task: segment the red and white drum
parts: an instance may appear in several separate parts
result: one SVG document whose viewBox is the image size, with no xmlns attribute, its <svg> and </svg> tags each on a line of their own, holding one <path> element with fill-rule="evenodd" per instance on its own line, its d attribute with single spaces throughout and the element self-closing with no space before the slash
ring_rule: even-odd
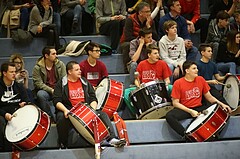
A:
<svg viewBox="0 0 240 159">
<path fill-rule="evenodd" d="M 81 103 L 79 103 L 70 110 L 69 114 L 69 118 L 72 123 L 79 133 L 88 141 L 92 144 L 93 144 L 95 143 L 94 136 L 93 119 L 94 121 L 94 118 L 97 123 L 98 127 L 98 134 L 100 142 L 110 135 L 108 129 L 103 122 L 98 116 L 95 110 L 94 110 L 89 106 L 87 106 Z"/>
<path fill-rule="evenodd" d="M 210 140 L 210 139 L 215 137 L 215 136 L 219 131 L 223 129 L 223 128 L 226 124 L 227 120 L 229 119 L 229 115 L 222 109 L 222 107 L 216 104 L 214 104 L 207 109 L 207 114 L 200 114 L 189 126 L 186 131 L 186 134 L 191 141 L 196 141 L 200 142 Z"/>
<path fill-rule="evenodd" d="M 240 81 L 239 83 L 240 77 L 239 75 L 234 76 L 236 75 L 231 75 L 227 77 L 224 82 L 225 84 L 225 86 L 223 88 L 223 96 L 227 102 L 233 110 L 234 111 L 238 108 L 239 104 L 240 94 L 240 89 L 239 91 L 240 85 Z"/>
<path fill-rule="evenodd" d="M 22 150 L 30 150 L 34 148 L 39 146 L 40 143 L 44 140 L 48 133 L 50 126 L 50 119 L 48 115 L 44 112 L 35 106 L 33 105 L 25 105 L 24 107 L 20 108 L 16 111 L 14 112 L 14 116 L 11 121 L 8 121 L 5 131 L 6 139 L 10 142 L 11 142 L 17 147 Z"/>
<path fill-rule="evenodd" d="M 121 104 L 123 96 L 123 83 L 121 82 L 116 81 L 107 77 L 103 79 L 101 79 L 103 80 L 99 83 L 95 92 L 98 100 L 98 104 L 97 109 L 101 109 L 104 112 L 108 114 L 109 118 L 112 118 L 114 111 L 115 113 Z"/>
</svg>

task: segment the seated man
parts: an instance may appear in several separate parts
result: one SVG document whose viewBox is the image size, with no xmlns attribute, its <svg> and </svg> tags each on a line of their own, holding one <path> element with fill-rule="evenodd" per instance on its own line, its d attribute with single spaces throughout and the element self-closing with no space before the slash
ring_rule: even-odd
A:
<svg viewBox="0 0 240 159">
<path fill-rule="evenodd" d="M 35 66 L 34 66 L 32 75 L 34 87 L 37 97 L 38 104 L 37 105 L 50 116 L 52 121 L 55 121 L 54 117 L 55 117 L 51 110 L 52 109 L 54 109 L 52 102 L 52 96 L 54 91 L 54 87 L 58 80 L 59 81 L 64 75 L 65 77 L 66 73 L 65 64 L 57 58 L 56 50 L 51 46 L 47 46 L 43 48 L 42 53 L 42 57 L 39 58 Z"/>
<path fill-rule="evenodd" d="M 166 85 L 170 85 L 170 81 L 169 77 L 171 76 L 171 71 L 166 62 L 162 60 L 160 60 L 159 53 L 159 49 L 156 45 L 152 44 L 150 44 L 147 49 L 148 59 L 145 60 L 140 62 L 137 68 L 137 72 L 139 72 L 139 80 L 137 77 L 135 80 L 135 84 L 138 88 L 140 85 L 140 83 L 146 83 L 155 80 L 164 80 Z"/>
<path fill-rule="evenodd" d="M 175 108 L 167 113 L 166 118 L 167 123 L 169 124 L 171 128 L 181 136 L 184 138 L 185 136 L 185 129 L 179 121 L 190 118 L 195 118 L 201 114 L 199 113 L 208 108 L 208 105 L 202 105 L 201 101 L 203 96 L 205 97 L 207 101 L 213 104 L 213 103 L 217 103 L 226 111 L 230 113 L 231 112 L 231 108 L 214 97 L 212 96 L 210 92 L 209 93 L 210 88 L 206 81 L 205 81 L 203 77 L 199 76 L 198 75 L 198 71 L 196 63 L 191 61 L 185 61 L 183 65 L 183 69 L 184 77 L 181 78 L 175 81 L 172 92 L 171 97 L 172 95 L 172 101 L 173 105 Z"/>
<path fill-rule="evenodd" d="M 139 31 L 139 36 L 135 39 L 130 42 L 130 49 L 129 56 L 131 59 L 131 60 L 128 64 L 128 70 L 130 74 L 130 84 L 133 84 L 134 82 L 134 73 L 136 70 L 138 63 L 148 58 L 146 51 L 147 46 L 150 44 L 156 44 L 156 41 L 152 39 L 152 29 L 151 29 L 144 28 Z"/>
<path fill-rule="evenodd" d="M 0 152 L 5 151 L 11 151 L 12 149 L 12 145 L 6 140 L 5 135 L 5 127 L 8 121 L 9 121 L 13 118 L 13 114 L 18 108 L 23 107 L 28 101 L 29 103 L 26 91 L 22 84 L 15 82 L 16 74 L 16 68 L 14 63 L 9 62 L 1 64 L 1 68 L 0 89 L 0 94 L 1 98 L 0 103 Z"/>
<path fill-rule="evenodd" d="M 217 14 L 216 19 L 211 20 L 211 22 L 209 24 L 207 36 L 206 41 L 206 43 L 210 43 L 212 46 L 213 51 L 213 55 L 212 59 L 215 63 L 218 52 L 219 43 L 222 42 L 226 42 L 226 38 L 227 34 L 229 31 L 229 19 L 230 17 L 228 13 L 224 11 L 221 11 Z"/>
<path fill-rule="evenodd" d="M 111 2 L 107 0 L 96 0 L 96 21 L 101 24 L 99 30 L 101 35 L 106 35 L 110 36 L 111 42 L 111 47 L 113 51 L 113 53 L 117 53 L 117 49 L 119 44 L 120 38 L 122 34 L 123 27 L 125 23 L 126 16 L 127 16 L 125 0 L 111 1 Z"/>
<path fill-rule="evenodd" d="M 67 76 L 65 76 L 60 80 L 58 82 L 56 86 L 55 86 L 53 102 L 56 107 L 57 111 L 57 129 L 59 138 L 59 142 L 61 147 L 64 148 L 68 147 L 68 132 L 74 127 L 68 118 L 68 114 L 70 109 L 77 104 L 81 102 L 89 104 L 97 113 L 101 119 L 106 125 L 107 126 L 110 134 L 110 136 L 108 140 L 110 144 L 116 147 L 121 147 L 125 145 L 127 141 L 123 140 L 120 140 L 116 139 L 116 138 L 112 124 L 106 113 L 105 113 L 100 110 L 96 110 L 97 106 L 97 99 L 93 88 L 91 84 L 83 77 L 81 77 L 81 72 L 80 67 L 78 63 L 74 61 L 70 61 L 66 66 L 67 72 Z"/>
<path fill-rule="evenodd" d="M 85 49 L 88 55 L 88 58 L 80 63 L 81 73 L 82 77 L 85 77 L 92 85 L 95 88 L 97 85 L 103 78 L 108 76 L 108 72 L 106 67 L 104 63 L 96 59 L 100 58 L 100 54 L 101 54 L 99 45 L 95 43 L 91 42 L 86 46 L 86 48 Z"/>
<path fill-rule="evenodd" d="M 186 60 L 186 53 L 184 44 L 184 40 L 180 37 L 178 37 L 177 32 L 177 24 L 176 22 L 172 20 L 167 20 L 169 21 L 164 22 L 163 27 L 166 33 L 167 34 L 163 36 L 159 42 L 160 52 L 161 57 L 168 65 L 173 73 L 173 77 L 171 79 L 171 83 L 182 75 L 182 65 Z"/>
<path fill-rule="evenodd" d="M 199 48 L 199 52 L 201 53 L 202 57 L 198 62 L 197 60 L 198 74 L 198 75 L 203 77 L 206 81 L 209 84 L 210 88 L 209 92 L 216 98 L 223 103 L 228 105 L 228 104 L 221 94 L 216 88 L 215 85 L 220 84 L 223 82 L 226 77 L 227 77 L 228 73 L 224 76 L 220 76 L 218 72 L 217 65 L 213 62 L 211 61 L 212 55 L 212 49 L 210 44 L 201 44 Z M 213 75 L 215 78 L 215 80 L 212 79 Z"/>
<path fill-rule="evenodd" d="M 74 35 L 83 33 L 82 32 L 82 13 L 84 10 L 83 4 L 84 5 L 86 4 L 86 0 L 61 0 L 61 9 L 60 13 L 62 17 L 63 26 L 62 24 L 64 34 L 66 35 L 70 35 L 71 33 Z"/>
<path fill-rule="evenodd" d="M 163 27 L 164 22 L 168 21 L 169 20 L 174 20 L 177 24 L 177 35 L 182 38 L 184 39 L 187 56 L 186 57 L 187 60 L 196 61 L 198 58 L 198 51 L 196 47 L 194 46 L 192 40 L 191 42 L 191 37 L 189 31 L 188 33 L 188 28 L 186 20 L 183 16 L 179 15 L 181 14 L 181 6 L 179 0 L 168 0 L 168 4 L 167 4 L 169 9 L 169 13 L 165 14 L 166 15 L 162 17 L 159 22 L 159 34 L 161 39 L 165 34 L 166 33 Z"/>
</svg>

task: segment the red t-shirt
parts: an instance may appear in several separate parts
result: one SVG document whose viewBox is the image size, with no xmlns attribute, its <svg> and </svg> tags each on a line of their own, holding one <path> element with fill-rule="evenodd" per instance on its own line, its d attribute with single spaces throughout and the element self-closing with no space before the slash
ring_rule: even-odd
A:
<svg viewBox="0 0 240 159">
<path fill-rule="evenodd" d="M 81 84 L 80 78 L 78 81 L 74 82 L 72 82 L 68 80 L 69 97 L 70 103 L 71 101 L 72 106 L 74 106 L 80 102 L 84 102 L 85 100 L 84 95 L 84 91 L 82 87 L 82 82 Z"/>
<path fill-rule="evenodd" d="M 193 0 L 190 2 L 189 2 L 185 0 L 179 0 L 181 7 L 181 15 L 188 14 L 193 15 L 192 19 L 190 19 L 195 25 L 196 21 L 200 19 L 200 1 L 198 0 Z"/>
<path fill-rule="evenodd" d="M 157 79 L 162 80 L 166 79 L 166 78 L 171 76 L 172 73 L 166 62 L 162 60 L 160 60 L 157 62 L 153 64 L 149 63 L 148 60 L 144 60 L 140 62 L 137 67 L 137 71 L 139 72 L 139 78 L 141 82 L 142 83 L 146 83 Z"/>
<path fill-rule="evenodd" d="M 47 82 L 46 83 L 49 87 L 54 88 L 57 81 L 56 79 L 55 70 L 55 65 L 52 65 L 54 66 L 50 69 L 52 70 L 48 70 L 46 67 L 47 78 Z"/>
<path fill-rule="evenodd" d="M 187 107 L 191 108 L 195 107 L 200 106 L 202 105 L 201 100 L 202 102 L 202 96 L 207 93 L 210 89 L 210 87 L 202 76 L 197 76 L 193 82 L 186 81 L 184 77 L 177 80 L 174 83 L 171 96 L 173 97 L 171 98 L 179 99 L 180 103 Z"/>
<path fill-rule="evenodd" d="M 108 76 L 108 72 L 104 63 L 100 61 L 97 60 L 95 66 L 91 66 L 88 62 L 89 61 L 85 60 L 83 61 L 78 65 L 80 65 L 81 73 L 82 71 L 81 75 L 87 79 L 92 85 L 96 87 L 99 82 L 100 82 L 103 77 L 107 77 Z"/>
</svg>

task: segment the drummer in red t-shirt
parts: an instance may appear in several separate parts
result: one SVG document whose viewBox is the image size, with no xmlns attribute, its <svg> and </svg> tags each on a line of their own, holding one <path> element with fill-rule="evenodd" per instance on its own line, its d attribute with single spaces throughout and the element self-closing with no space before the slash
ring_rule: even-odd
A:
<svg viewBox="0 0 240 159">
<path fill-rule="evenodd" d="M 86 48 L 85 49 L 88 55 L 88 58 L 80 63 L 81 72 L 82 77 L 85 77 L 92 85 L 95 88 L 97 85 L 103 78 L 108 76 L 108 72 L 104 63 L 98 60 L 96 60 L 100 58 L 101 51 L 100 53 L 100 47 L 98 44 L 91 42 L 86 46 Z"/>
<path fill-rule="evenodd" d="M 179 121 L 185 119 L 190 118 L 194 118 L 200 115 L 200 112 L 207 109 L 210 106 L 204 105 L 201 103 L 203 95 L 210 103 L 218 103 L 225 110 L 229 113 L 231 112 L 231 108 L 227 105 L 221 102 L 211 95 L 209 91 L 210 89 L 209 85 L 207 83 L 203 77 L 199 76 L 198 75 L 197 63 L 190 61 L 186 61 L 183 65 L 183 69 L 184 77 L 181 78 L 175 81 L 175 82 L 173 86 L 171 97 L 172 95 L 172 101 L 173 105 L 175 108 L 166 114 L 166 119 L 168 123 L 177 133 L 183 137 L 185 137 L 185 129 L 181 124 Z"/>
<path fill-rule="evenodd" d="M 140 85 L 140 83 L 145 83 L 156 80 L 164 80 L 166 84 L 166 85 L 170 84 L 170 77 L 172 73 L 166 62 L 162 60 L 158 60 L 160 59 L 159 53 L 159 49 L 156 45 L 152 44 L 150 44 L 147 48 L 148 59 L 144 60 L 140 62 L 137 68 L 137 72 L 139 73 L 139 80 L 137 77 L 135 80 L 135 84 L 138 88 Z"/>
</svg>

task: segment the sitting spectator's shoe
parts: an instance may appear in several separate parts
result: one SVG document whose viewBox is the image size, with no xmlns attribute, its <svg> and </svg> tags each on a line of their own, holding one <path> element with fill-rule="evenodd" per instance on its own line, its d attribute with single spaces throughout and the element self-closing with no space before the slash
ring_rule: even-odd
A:
<svg viewBox="0 0 240 159">
<path fill-rule="evenodd" d="M 117 148 L 122 147 L 126 145 L 126 140 L 124 139 L 119 139 L 121 140 L 114 138 L 112 138 L 109 142 L 110 145 L 116 147 Z"/>
<path fill-rule="evenodd" d="M 72 27 L 72 32 L 76 33 L 76 32 L 80 31 L 79 30 L 78 26 L 79 28 L 78 21 L 77 20 L 73 20 Z"/>
</svg>

